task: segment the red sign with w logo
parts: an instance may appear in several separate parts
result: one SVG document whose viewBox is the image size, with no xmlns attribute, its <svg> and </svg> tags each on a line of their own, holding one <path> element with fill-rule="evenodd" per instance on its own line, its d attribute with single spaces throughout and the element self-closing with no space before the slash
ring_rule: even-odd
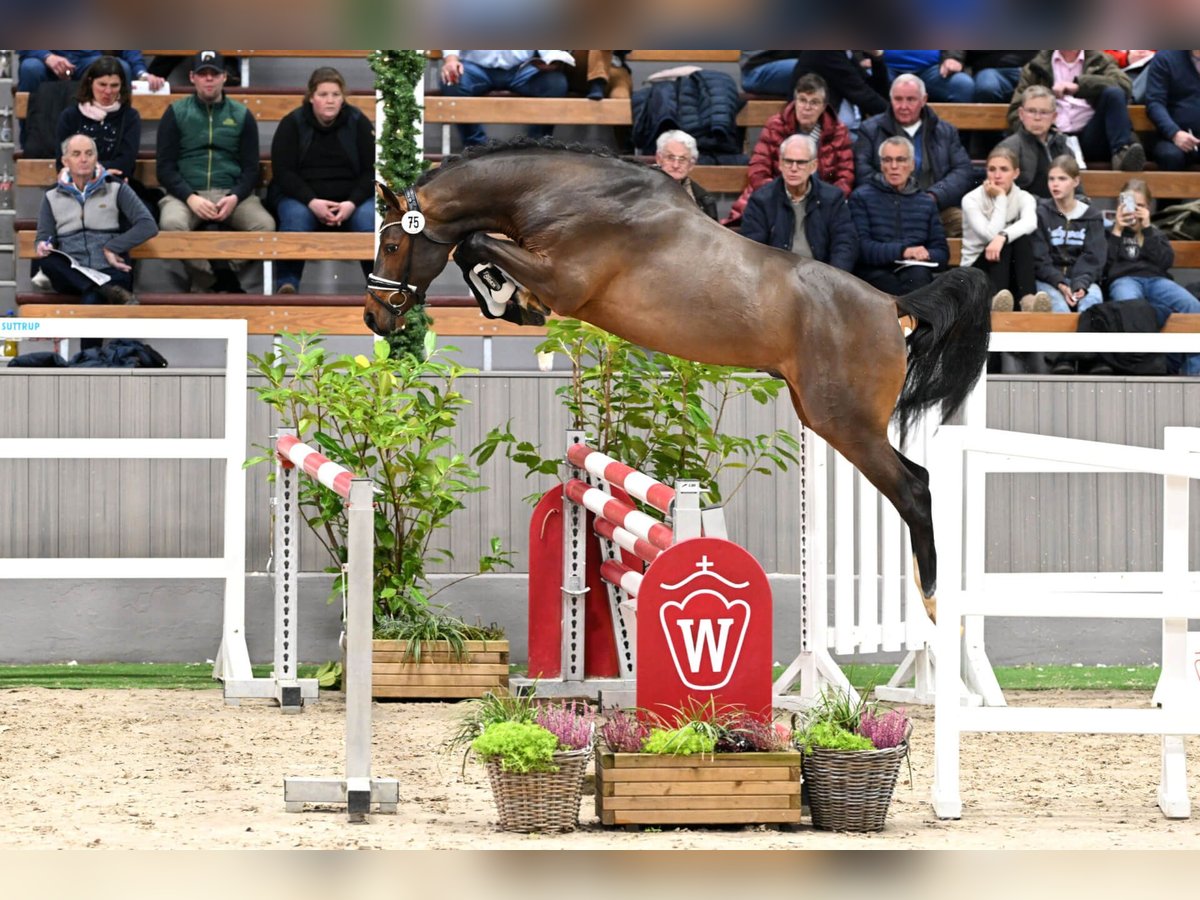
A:
<svg viewBox="0 0 1200 900">
<path fill-rule="evenodd" d="M 647 570 L 637 598 L 637 706 L 667 717 L 675 710 L 713 702 L 718 709 L 732 705 L 769 718 L 771 713 L 772 601 L 766 574 L 750 553 L 728 540 L 703 537 L 681 542 L 664 551 Z"/>
</svg>

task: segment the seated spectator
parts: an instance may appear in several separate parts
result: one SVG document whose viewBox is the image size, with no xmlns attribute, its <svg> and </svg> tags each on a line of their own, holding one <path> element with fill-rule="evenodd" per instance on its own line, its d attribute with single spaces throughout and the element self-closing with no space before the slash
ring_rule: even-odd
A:
<svg viewBox="0 0 1200 900">
<path fill-rule="evenodd" d="M 374 231 L 374 172 L 375 138 L 373 125 L 358 108 L 345 102 L 345 79 L 335 67 L 320 67 L 314 70 L 308 81 L 305 102 L 282 119 L 273 139 L 271 151 L 273 173 L 268 206 L 274 202 L 280 232 L 340 231 L 367 232 Z M 275 263 L 275 292 L 296 293 L 304 270 L 304 260 L 280 260 Z M 361 261 L 364 275 L 370 274 L 373 263 L 368 260 Z"/>
<path fill-rule="evenodd" d="M 1051 199 L 1037 201 L 1038 226 L 1033 240 L 1036 287 L 1049 295 L 1053 312 L 1080 312 L 1103 301 L 1100 285 L 1107 256 L 1104 224 L 1100 213 L 1076 196 L 1080 171 L 1074 156 L 1064 155 L 1052 161 L 1048 176 Z"/>
<path fill-rule="evenodd" d="M 815 172 L 818 155 L 817 142 L 808 134 L 794 134 L 784 139 L 779 148 L 779 166 L 782 174 L 754 192 L 746 205 L 741 234 L 749 239 L 849 271 L 853 270 L 858 254 L 857 236 L 845 197 L 839 189 L 820 180 Z"/>
<path fill-rule="evenodd" d="M 909 138 L 915 148 L 915 169 L 916 185 L 934 200 L 941 216 L 945 235 L 958 238 L 962 232 L 961 199 L 972 186 L 975 177 L 970 159 L 954 126 L 941 119 L 928 105 L 924 83 L 913 74 L 897 76 L 891 87 L 891 108 L 865 121 L 855 145 L 856 183 L 862 184 L 879 171 L 880 148 L 884 140 L 900 136 Z"/>
<path fill-rule="evenodd" d="M 747 187 L 735 202 L 724 225 L 735 226 L 740 222 L 744 208 L 752 193 L 779 176 L 779 149 L 783 140 L 792 134 L 807 134 L 817 141 L 819 150 L 816 174 L 825 183 L 837 187 L 848 197 L 854 184 L 854 161 L 853 150 L 847 129 L 837 118 L 827 101 L 827 88 L 823 79 L 815 73 L 807 73 L 797 80 L 793 100 L 779 113 L 768 119 L 759 135 L 749 165 Z"/>
<path fill-rule="evenodd" d="M 712 219 L 717 220 L 716 200 L 712 195 L 690 178 L 690 174 L 695 165 L 699 155 L 697 141 L 689 134 L 680 130 L 671 130 L 663 133 L 657 139 L 656 164 L 673 179 L 680 184 L 701 210 Z"/>
<path fill-rule="evenodd" d="M 96 143 L 89 135 L 69 136 L 62 145 L 63 167 L 55 186 L 45 193 L 39 211 L 36 238 L 36 253 L 55 290 L 61 293 L 80 295 L 82 303 L 93 304 L 101 302 L 135 304 L 129 252 L 135 247 L 155 236 L 158 230 L 151 215 L 129 186 L 117 179 L 108 177 L 106 170 L 98 163 Z M 86 267 L 96 272 L 81 271 L 78 266 Z M 129 224 L 122 231 L 122 220 Z"/>
<path fill-rule="evenodd" d="M 859 240 L 859 261 L 854 273 L 879 289 L 895 295 L 907 293 L 931 283 L 935 268 L 949 264 L 949 249 L 935 200 L 930 194 L 919 189 L 914 176 L 914 144 L 905 136 L 885 138 L 878 151 L 882 173 L 873 173 L 852 192 L 849 203 Z"/>
<path fill-rule="evenodd" d="M 561 50 L 443 50 L 441 77 L 443 94 L 454 96 L 479 96 L 495 90 L 507 90 L 526 97 L 564 97 L 567 92 L 567 78 L 563 66 L 574 62 L 569 53 Z M 484 143 L 488 137 L 481 124 L 459 123 L 458 128 L 464 147 Z M 529 125 L 527 131 L 532 138 L 551 135 L 552 125 Z"/>
<path fill-rule="evenodd" d="M 76 103 L 64 110 L 59 118 L 57 132 L 60 142 L 73 134 L 85 134 L 93 138 L 96 144 L 100 162 L 109 176 L 128 181 L 134 170 L 141 137 L 141 116 L 131 104 L 131 90 L 125 66 L 113 56 L 99 56 L 82 75 L 76 97 Z"/>
<path fill-rule="evenodd" d="M 957 74 L 967 74 L 968 70 L 973 81 L 972 103 L 1008 103 L 1017 85 L 1022 67 L 1034 57 L 1036 51 L 1024 50 L 1002 50 L 980 51 L 948 50 L 941 52 L 939 72 L 942 78 L 950 78 Z"/>
<path fill-rule="evenodd" d="M 934 50 L 884 50 L 883 55 L 891 79 L 905 73 L 915 75 L 924 83 L 929 98 L 935 102 L 971 102 L 974 94 L 974 79 L 959 66 L 956 70 L 949 67 L 943 72 L 942 58 L 944 51 Z"/>
<path fill-rule="evenodd" d="M 90 65 L 106 53 L 100 50 L 24 50 L 17 52 L 20 58 L 17 91 L 34 92 L 41 83 L 52 78 L 78 80 Z M 158 90 L 163 83 L 163 79 L 150 73 L 142 53 L 137 50 L 124 50 L 115 52 L 128 81 L 146 79 L 152 90 Z"/>
<path fill-rule="evenodd" d="M 1132 102 L 1136 104 L 1144 104 L 1146 94 L 1148 65 L 1155 56 L 1156 50 L 1104 50 L 1131 80 Z"/>
<path fill-rule="evenodd" d="M 1016 154 L 1009 148 L 997 146 L 986 160 L 987 177 L 984 183 L 963 197 L 963 236 L 960 265 L 982 269 L 988 276 L 993 288 L 992 310 L 1003 312 L 1013 311 L 1014 297 L 1020 297 L 1021 310 L 1050 311 L 1049 295 L 1035 295 L 1032 240 L 1030 236 L 1037 228 L 1036 199 L 1015 184 L 1019 171 Z"/>
<path fill-rule="evenodd" d="M 1054 50 L 1039 52 L 1023 69 L 1008 112 L 1009 126 L 1015 130 L 1024 93 L 1030 86 L 1039 85 L 1051 89 L 1057 100 L 1056 125 L 1061 132 L 1077 137 L 1084 160 L 1111 160 L 1112 168 L 1124 171 L 1141 171 L 1145 164 L 1145 152 L 1133 133 L 1128 107 L 1131 95 L 1130 81 L 1109 56 L 1100 51 Z"/>
<path fill-rule="evenodd" d="M 1054 125 L 1057 105 L 1053 92 L 1048 88 L 1038 85 L 1033 85 L 1025 90 L 1018 113 L 1019 124 L 1013 134 L 1005 138 L 999 145 L 1016 152 L 1020 172 L 1017 182 L 1018 186 L 1040 198 L 1050 198 L 1047 177 L 1051 160 L 1059 156 L 1071 154 L 1071 150 L 1065 137 Z"/>
<path fill-rule="evenodd" d="M 1155 161 L 1161 169 L 1177 171 L 1200 162 L 1200 83 L 1200 50 L 1165 50 L 1158 52 L 1147 68 L 1146 111 L 1158 132 L 1159 140 L 1154 144 L 1153 151 Z"/>
<path fill-rule="evenodd" d="M 1122 188 L 1122 200 L 1127 193 L 1132 198 L 1134 210 L 1130 211 L 1119 201 L 1113 226 L 1107 236 L 1107 263 L 1105 273 L 1107 290 L 1110 300 L 1115 302 L 1138 299 L 1146 300 L 1160 313 L 1160 321 L 1173 313 L 1200 313 L 1200 301 L 1189 291 L 1173 280 L 1170 270 L 1174 264 L 1174 251 L 1168 238 L 1150 223 L 1154 200 L 1146 181 L 1131 178 Z M 1200 354 L 1168 355 L 1168 371 L 1193 376 L 1200 375 Z"/>
<path fill-rule="evenodd" d="M 275 231 L 275 222 L 254 193 L 259 171 L 259 139 L 256 119 L 245 105 L 224 95 L 225 72 L 223 56 L 217 51 L 207 50 L 196 53 L 189 76 L 196 92 L 172 103 L 164 113 L 157 130 L 157 159 L 159 180 L 167 194 L 160 203 L 160 225 L 164 231 L 188 231 L 200 228 L 228 227 L 239 231 Z M 193 258 L 184 261 L 192 291 L 244 292 L 231 266 Z"/>
<path fill-rule="evenodd" d="M 885 110 L 888 80 L 886 65 L 878 55 L 881 51 L 771 51 L 741 51 L 742 89 L 749 93 L 786 97 L 793 93 L 793 86 L 803 74 L 814 73 L 820 75 L 827 85 L 827 102 L 850 133 L 852 141 L 863 118 Z"/>
<path fill-rule="evenodd" d="M 632 92 L 632 73 L 624 59 L 628 51 L 599 50 L 572 50 L 571 54 L 576 63 L 566 69 L 569 92 L 583 94 L 587 99 L 599 101 L 606 98 L 629 99 Z"/>
</svg>

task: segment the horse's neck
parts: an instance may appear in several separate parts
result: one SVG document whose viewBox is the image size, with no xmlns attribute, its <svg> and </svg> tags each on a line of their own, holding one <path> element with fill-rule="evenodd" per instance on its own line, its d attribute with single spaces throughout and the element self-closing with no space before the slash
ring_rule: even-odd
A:
<svg viewBox="0 0 1200 900">
<path fill-rule="evenodd" d="M 515 179 L 511 166 L 504 167 L 503 172 L 495 171 L 489 158 L 469 162 L 431 183 L 425 205 L 436 214 L 446 227 L 460 239 L 468 233 L 479 231 L 508 233 L 512 236 L 515 206 L 522 196 L 538 189 L 541 180 L 525 168 Z M 502 183 L 503 191 L 488 189 Z"/>
</svg>

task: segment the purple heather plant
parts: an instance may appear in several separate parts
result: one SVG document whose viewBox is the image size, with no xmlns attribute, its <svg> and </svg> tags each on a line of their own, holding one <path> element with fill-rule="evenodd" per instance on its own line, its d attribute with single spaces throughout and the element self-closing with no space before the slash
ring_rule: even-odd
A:
<svg viewBox="0 0 1200 900">
<path fill-rule="evenodd" d="M 876 749 L 886 749 L 896 747 L 906 739 L 909 722 L 903 710 L 890 710 L 880 716 L 875 709 L 867 709 L 862 714 L 857 732 L 870 740 Z"/>
<path fill-rule="evenodd" d="M 639 720 L 636 713 L 622 709 L 616 709 L 607 715 L 605 724 L 599 729 L 601 738 L 613 752 L 635 753 L 640 751 L 650 729 L 646 724 Z"/>
<path fill-rule="evenodd" d="M 561 750 L 580 750 L 591 746 L 596 715 L 585 702 L 577 701 L 564 701 L 557 704 L 549 704 L 539 707 L 535 716 L 535 722 L 557 737 Z"/>
</svg>

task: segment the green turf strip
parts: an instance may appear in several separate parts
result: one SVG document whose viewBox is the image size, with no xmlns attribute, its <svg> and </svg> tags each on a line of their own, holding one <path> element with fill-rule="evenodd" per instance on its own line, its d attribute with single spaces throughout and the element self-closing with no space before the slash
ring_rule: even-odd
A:
<svg viewBox="0 0 1200 900">
<path fill-rule="evenodd" d="M 0 666 L 0 689 L 34 686 L 38 687 L 75 689 L 96 688 L 216 689 L 220 684 L 212 680 L 212 664 L 132 663 L 107 664 L 10 666 Z M 1042 689 L 1153 690 L 1161 670 L 1156 666 L 1019 666 L 997 668 L 996 673 L 1001 688 L 1015 690 Z M 895 666 L 847 665 L 842 668 L 853 685 L 859 690 L 886 683 L 895 671 Z M 300 666 L 299 675 L 306 678 L 314 677 L 317 666 Z M 259 665 L 252 668 L 256 677 L 268 677 L 271 666 Z M 781 673 L 783 667 L 776 667 L 775 677 Z"/>
<path fill-rule="evenodd" d="M 166 689 L 214 689 L 220 686 L 212 677 L 212 664 L 138 663 L 111 663 L 107 664 L 0 666 L 0 689 L 20 687 L 37 687 L 63 689 L 105 688 L 110 689 L 145 688 Z M 299 677 L 310 678 L 314 676 L 317 666 L 299 666 Z M 252 667 L 255 677 L 269 676 L 271 665 L 260 665 Z"/>
</svg>

